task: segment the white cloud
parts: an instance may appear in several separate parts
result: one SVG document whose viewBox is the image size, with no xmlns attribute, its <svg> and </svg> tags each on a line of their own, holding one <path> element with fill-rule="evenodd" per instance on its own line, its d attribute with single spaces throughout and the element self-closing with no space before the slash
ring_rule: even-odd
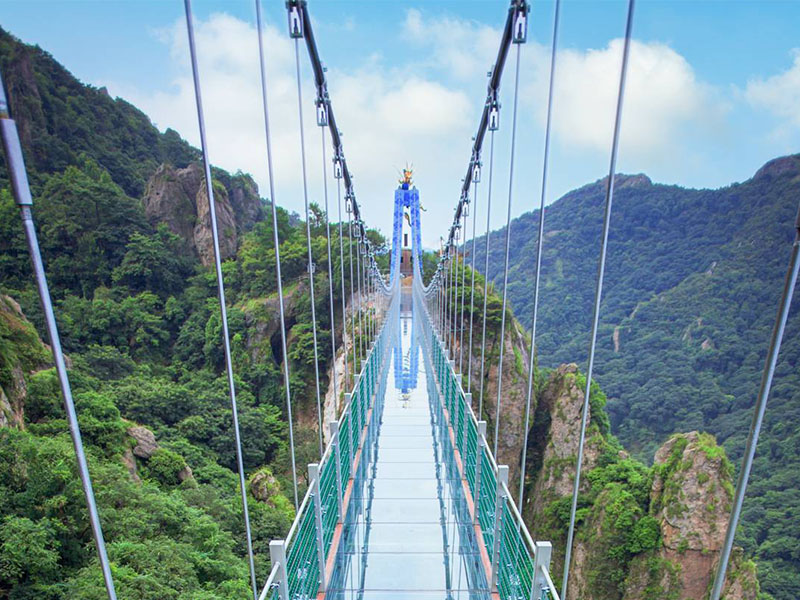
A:
<svg viewBox="0 0 800 600">
<path fill-rule="evenodd" d="M 794 49 L 792 53 L 794 58 L 792 66 L 783 72 L 765 79 L 755 79 L 748 81 L 745 91 L 745 98 L 753 106 L 765 109 L 786 122 L 793 127 L 800 127 L 800 49 Z"/>
<path fill-rule="evenodd" d="M 709 86 L 698 81 L 690 64 L 676 51 L 661 43 L 646 43 L 634 40 L 631 45 L 622 120 L 621 142 L 627 152 L 658 156 L 669 155 L 679 135 L 690 128 L 707 130 L 711 134 L 727 109 Z M 623 41 L 615 38 L 605 48 L 581 50 L 565 49 L 558 52 L 554 104 L 554 132 L 559 145 L 609 152 L 618 93 Z M 530 87 L 537 89 L 547 89 L 550 66 L 543 63 L 550 58 L 541 46 L 535 54 Z M 542 123 L 545 115 L 545 103 L 540 102 L 534 107 Z"/>
<path fill-rule="evenodd" d="M 364 55 L 328 73 L 330 90 L 358 198 L 367 222 L 390 232 L 391 202 L 398 169 L 411 160 L 432 227 L 424 229 L 424 243 L 433 246 L 451 218 L 470 151 L 470 143 L 485 96 L 486 73 L 496 56 L 501 31 L 482 23 L 449 17 L 434 17 L 413 9 L 409 10 L 397 36 L 413 42 L 414 52 L 388 65 L 380 55 Z M 268 194 L 256 31 L 254 25 L 225 14 L 215 14 L 195 25 L 209 146 L 213 162 L 225 168 L 253 173 L 264 195 Z M 624 116 L 622 141 L 626 155 L 648 158 L 639 169 L 673 159 L 675 139 L 684 132 L 712 131 L 726 111 L 711 87 L 697 80 L 692 67 L 682 56 L 664 44 L 633 42 Z M 621 40 L 614 40 L 602 49 L 564 49 L 559 52 L 554 127 L 556 143 L 565 151 L 605 159 L 610 145 L 621 55 Z M 297 100 L 293 42 L 286 37 L 282 23 L 265 29 L 277 202 L 302 214 L 303 207 L 299 155 Z M 181 20 L 158 33 L 158 39 L 169 48 L 171 68 L 176 73 L 171 88 L 150 93 L 110 84 L 111 92 L 124 96 L 145 111 L 162 128 L 173 127 L 196 146 L 199 142 L 185 24 Z M 523 48 L 521 135 L 518 147 L 522 164 L 534 165 L 540 147 L 549 72 L 549 48 L 531 39 Z M 320 132 L 314 123 L 314 93 L 304 46 L 300 45 L 310 200 L 322 203 Z M 601 175 L 593 159 L 571 171 L 576 186 Z M 505 171 L 508 127 L 501 127 L 496 165 Z M 503 101 L 508 105 L 513 57 L 503 81 Z M 523 201 L 515 202 L 515 215 L 525 208 Z"/>
<path fill-rule="evenodd" d="M 403 27 L 403 33 L 416 43 L 431 48 L 428 64 L 438 68 L 460 80 L 473 81 L 488 70 L 496 56 L 501 34 L 500 30 L 478 22 L 445 16 L 431 19 L 416 9 L 408 9 Z"/>
<path fill-rule="evenodd" d="M 454 141 L 469 140 L 471 102 L 465 93 L 428 78 L 407 75 L 402 69 L 386 69 L 376 57 L 369 55 L 361 66 L 346 72 L 331 68 L 327 78 L 350 169 L 354 173 L 356 194 L 367 222 L 389 232 L 391 227 L 387 214 L 399 168 L 410 160 L 420 167 L 417 179 L 430 182 L 430 189 L 437 189 L 434 180 L 441 169 L 457 172 L 468 154 L 467 146 L 453 153 Z M 210 153 L 213 163 L 230 170 L 240 169 L 253 174 L 264 196 L 268 194 L 256 30 L 255 26 L 225 14 L 215 14 L 194 24 Z M 295 66 L 293 44 L 280 29 L 270 26 L 265 29 L 265 41 L 277 203 L 303 214 Z M 160 128 L 173 127 L 195 145 L 200 145 L 185 25 L 182 21 L 158 32 L 158 39 L 169 46 L 172 65 L 177 74 L 170 89 L 150 93 L 111 84 L 112 92 L 125 97 L 145 111 Z M 321 143 L 313 109 L 314 92 L 304 46 L 299 47 L 303 76 L 303 100 L 310 201 L 322 204 Z M 443 177 L 446 189 L 456 190 L 453 175 Z M 330 188 L 331 213 L 335 217 L 335 188 Z"/>
</svg>

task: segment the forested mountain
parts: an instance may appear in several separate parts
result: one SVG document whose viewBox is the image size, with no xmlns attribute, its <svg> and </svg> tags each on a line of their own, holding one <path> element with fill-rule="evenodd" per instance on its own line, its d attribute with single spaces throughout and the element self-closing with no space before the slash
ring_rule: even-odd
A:
<svg viewBox="0 0 800 600">
<path fill-rule="evenodd" d="M 671 434 L 696 429 L 714 434 L 737 465 L 741 457 L 786 269 L 800 197 L 800 154 L 771 160 L 748 181 L 715 190 L 695 190 L 653 183 L 644 175 L 618 176 L 614 200 L 596 365 L 596 379 L 607 395 L 612 429 L 625 446 L 646 461 Z M 796 300 L 790 317 L 737 541 L 758 559 L 761 588 L 784 600 L 800 597 L 800 385 L 800 303 Z M 546 209 L 537 353 L 540 367 L 573 361 L 585 366 L 597 268 L 606 180 L 600 180 L 565 195 Z M 518 319 L 530 326 L 539 211 L 525 214 L 513 221 L 508 295 Z M 490 235 L 490 279 L 502 286 L 504 228 Z M 477 265 L 483 266 L 485 237 L 478 240 Z"/>
<path fill-rule="evenodd" d="M 44 51 L 21 43 L 0 29 L 0 62 L 13 114 L 19 124 L 35 201 L 34 209 L 85 440 L 120 597 L 141 600 L 243 599 L 249 591 L 215 280 L 209 262 L 208 211 L 198 153 L 173 131 L 160 133 L 140 110 L 102 90 L 81 84 Z M 616 206 L 598 373 L 608 395 L 615 431 L 645 458 L 673 432 L 703 429 L 715 432 L 738 457 L 778 294 L 790 229 L 790 197 L 797 189 L 798 159 L 788 158 L 767 167 L 753 181 L 724 190 L 696 192 L 652 184 L 642 176 L 621 180 Z M 55 375 L 42 339 L 41 314 L 4 162 L 0 162 L 0 598 L 103 600 L 104 594 Z M 234 362 L 259 580 L 267 576 L 269 539 L 285 534 L 293 515 L 281 365 L 290 362 L 299 466 L 318 458 L 304 222 L 278 208 L 290 345 L 287 357 L 281 355 L 269 204 L 246 174 L 213 170 L 220 223 Z M 660 510 L 675 498 L 649 493 L 657 481 L 679 482 L 697 469 L 680 469 L 676 459 L 711 458 L 719 488 L 730 484 L 727 463 L 709 438 L 692 433 L 667 444 L 664 458 L 653 469 L 627 457 L 611 434 L 599 389 L 592 399 L 592 431 L 600 449 L 587 474 L 580 534 L 589 552 L 605 552 L 615 571 L 607 598 L 618 598 L 627 573 L 644 581 L 648 564 L 664 559 Z M 741 544 L 758 557 L 761 583 L 779 599 L 796 597 L 798 485 L 796 477 L 798 384 L 796 380 L 797 316 L 795 311 L 770 412 L 783 418 L 769 422 L 749 503 Z M 568 195 L 549 210 L 540 363 L 548 367 L 584 357 L 602 199 L 602 181 Z M 507 388 L 519 413 L 527 361 L 522 336 L 511 326 L 507 340 L 498 340 L 501 305 L 490 285 L 487 323 L 490 363 L 503 342 L 509 344 Z M 511 294 L 518 317 L 527 320 L 532 261 L 534 215 L 515 220 Z M 578 402 L 580 374 L 573 369 L 536 374 L 542 397 L 536 416 L 558 425 L 558 404 L 567 397 Z M 558 469 L 557 489 L 545 486 L 551 464 L 533 449 L 530 487 L 554 493 L 541 525 L 555 535 L 564 533 L 560 480 L 567 480 L 569 456 Z M 322 373 L 331 360 L 328 295 L 316 294 Z M 512 465 L 521 439 L 521 418 L 502 429 L 501 456 Z M 324 215 L 315 206 L 311 221 L 314 261 L 325 262 Z M 580 568 L 587 586 L 607 586 L 589 570 Z M 487 397 L 492 397 L 497 373 L 487 369 Z M 326 269 L 317 269 L 316 286 L 327 290 Z M 603 531 L 601 513 L 620 517 Z M 551 428 L 546 436 L 566 439 L 570 436 Z M 600 550 L 590 543 L 596 538 L 608 541 Z M 719 516 L 709 508 L 709 524 Z"/>
<path fill-rule="evenodd" d="M 243 527 L 214 273 L 207 265 L 210 257 L 209 216 L 198 152 L 172 131 L 161 134 L 138 108 L 79 82 L 45 52 L 21 43 L 0 29 L 0 61 L 12 113 L 19 126 L 34 198 L 34 211 L 64 347 L 68 355 L 77 408 L 120 599 L 242 599 L 249 594 Z M 55 373 L 52 369 L 27 250 L 3 159 L 0 165 L 0 598 L 101 600 L 105 596 Z M 285 359 L 290 363 L 299 466 L 318 458 L 310 302 L 305 257 L 305 224 L 279 207 L 278 218 L 290 344 L 287 358 L 281 355 L 275 306 L 277 302 L 271 219 L 264 220 L 269 205 L 248 175 L 213 170 L 223 256 L 233 259 L 224 264 L 240 417 L 259 581 L 268 575 L 268 542 L 285 534 L 294 515 L 281 366 Z M 320 357 L 324 374 L 331 357 L 328 294 L 316 295 Z M 311 224 L 315 262 L 326 261 L 324 215 L 315 205 Z M 327 270 L 317 270 L 317 289 L 328 290 Z"/>
</svg>

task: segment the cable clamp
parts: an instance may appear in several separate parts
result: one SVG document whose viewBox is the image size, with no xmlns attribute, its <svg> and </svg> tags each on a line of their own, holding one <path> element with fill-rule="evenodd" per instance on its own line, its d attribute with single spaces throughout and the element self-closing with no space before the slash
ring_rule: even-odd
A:
<svg viewBox="0 0 800 600">
<path fill-rule="evenodd" d="M 495 131 L 499 129 L 499 113 L 500 105 L 497 99 L 496 92 L 493 91 L 489 96 L 487 102 L 489 106 L 488 125 L 488 129 L 491 131 Z"/>
<path fill-rule="evenodd" d="M 514 0 L 512 10 L 513 10 L 512 25 L 512 43 L 517 44 L 525 43 L 527 38 L 527 15 L 529 11 L 529 6 L 525 0 L 518 1 Z"/>
<path fill-rule="evenodd" d="M 329 122 L 328 115 L 328 100 L 326 96 L 319 95 L 315 103 L 316 105 L 316 115 L 317 125 L 321 127 L 327 127 Z"/>
<path fill-rule="evenodd" d="M 288 10 L 288 16 L 289 32 L 290 38 L 304 38 L 304 28 L 303 15 L 301 9 L 300 1 L 296 0 L 289 0 L 285 3 Z"/>
</svg>

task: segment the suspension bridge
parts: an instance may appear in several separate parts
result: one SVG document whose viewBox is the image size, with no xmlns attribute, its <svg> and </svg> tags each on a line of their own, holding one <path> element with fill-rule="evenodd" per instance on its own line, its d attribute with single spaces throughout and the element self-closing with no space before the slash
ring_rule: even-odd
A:
<svg viewBox="0 0 800 600">
<path fill-rule="evenodd" d="M 488 271 L 495 135 L 500 126 L 499 90 L 509 57 L 513 57 L 510 151 L 500 340 L 505 333 L 520 64 L 531 9 L 526 0 L 511 0 L 455 212 L 434 272 L 426 283 L 423 272 L 420 197 L 408 170 L 395 191 L 389 272 L 382 273 L 357 201 L 306 1 L 287 1 L 288 36 L 294 40 L 300 127 L 299 141 L 305 206 L 314 354 L 318 348 L 301 78 L 301 44 L 306 48 L 314 78 L 316 123 L 321 132 L 331 323 L 340 323 L 341 341 L 331 332 L 332 353 L 343 352 L 342 374 L 333 365 L 333 395 L 345 397 L 336 418 L 324 424 L 318 365 L 315 384 L 319 426 L 319 462 L 308 465 L 308 489 L 302 500 L 298 494 L 288 360 L 282 360 L 296 517 L 284 539 L 270 542 L 271 572 L 264 583 L 256 580 L 218 233 L 190 0 L 184 2 L 215 257 L 215 266 L 253 600 L 338 599 L 470 599 L 533 600 L 567 598 L 576 512 L 614 188 L 614 180 L 635 0 L 628 3 L 597 278 L 580 440 L 561 587 L 557 588 L 551 576 L 551 542 L 532 538 L 520 513 L 524 495 L 523 476 L 515 499 L 509 488 L 508 467 L 497 463 L 497 441 L 502 419 L 504 350 L 500 348 L 493 436 L 487 437 L 487 423 L 483 419 L 487 294 L 483 294 L 481 329 L 475 327 L 475 269 L 478 187 L 483 169 L 484 143 L 489 145 L 484 274 Z M 17 130 L 0 84 L 0 126 L 14 195 L 22 216 L 107 593 L 110 600 L 117 598 L 101 525 L 33 219 L 32 200 Z M 798 270 L 800 215 L 798 227 L 750 433 L 711 598 L 719 599 Z M 524 431 L 529 431 L 537 315 L 560 2 L 555 1 L 530 355 Z M 256 0 L 260 69 L 283 355 L 287 354 L 268 95 L 261 4 Z M 334 302 L 333 255 L 328 183 L 328 148 L 336 189 L 341 287 L 340 316 Z M 480 345 L 480 387 L 473 399 L 473 347 Z M 468 215 L 472 214 L 472 234 L 468 235 Z M 526 440 L 520 462 L 524 471 Z M 345 261 L 345 230 L 349 259 Z"/>
</svg>

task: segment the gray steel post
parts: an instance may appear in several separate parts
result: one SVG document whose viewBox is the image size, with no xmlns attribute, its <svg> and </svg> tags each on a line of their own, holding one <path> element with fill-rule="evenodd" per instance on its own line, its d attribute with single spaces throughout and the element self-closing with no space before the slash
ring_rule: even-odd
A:
<svg viewBox="0 0 800 600">
<path fill-rule="evenodd" d="M 476 523 L 480 526 L 479 518 L 480 504 L 479 505 L 480 497 L 482 462 L 483 450 L 485 446 L 485 436 L 487 428 L 487 424 L 485 420 L 480 420 L 477 422 L 478 428 L 478 433 L 476 463 L 475 488 L 474 507 L 474 518 Z"/>
<path fill-rule="evenodd" d="M 320 591 L 325 592 L 325 552 L 322 523 L 321 489 L 320 484 L 319 464 L 315 463 L 310 463 L 308 467 L 309 480 L 310 484 L 315 516 L 316 541 L 319 570 Z"/>
<path fill-rule="evenodd" d="M 463 435 L 463 439 L 464 457 L 463 455 L 465 474 L 466 472 L 466 457 L 468 450 L 467 446 L 468 438 L 467 431 L 468 433 L 469 409 L 471 407 L 472 397 L 472 393 L 465 393 L 464 396 L 465 398 L 463 414 L 464 423 L 462 437 Z"/>
<path fill-rule="evenodd" d="M 508 481 L 508 477 L 509 469 L 507 465 L 498 465 L 495 499 L 495 508 L 493 538 L 492 563 L 492 574 L 491 589 L 497 590 L 499 560 L 500 556 L 500 540 L 502 533 L 502 527 L 504 510 L 504 502 L 507 500 L 505 491 Z"/>
<path fill-rule="evenodd" d="M 270 557 L 272 565 L 279 565 L 277 580 L 280 600 L 289 600 L 289 593 L 287 567 L 286 547 L 284 540 L 272 540 L 269 545 Z"/>
<path fill-rule="evenodd" d="M 336 472 L 337 498 L 339 521 L 344 523 L 343 501 L 342 490 L 341 459 L 339 437 L 339 421 L 336 420 L 329 423 L 331 438 L 331 442 L 333 446 L 333 451 L 332 455 L 335 462 Z"/>
<path fill-rule="evenodd" d="M 33 203 L 17 128 L 14 120 L 10 117 L 1 75 L 0 77 L 0 128 L 13 195 L 19 208 L 31 258 L 39 295 L 41 301 L 55 365 L 61 389 L 66 414 L 77 462 L 94 538 L 107 593 L 110 600 L 116 600 L 116 593 L 105 544 L 83 445 L 68 374 L 54 312 L 31 210 Z"/>
<path fill-rule="evenodd" d="M 542 597 L 542 591 L 549 588 L 544 572 L 549 572 L 552 553 L 552 544 L 549 542 L 542 542 L 536 541 L 535 546 L 533 577 L 530 593 L 529 600 L 540 600 Z"/>
</svg>

